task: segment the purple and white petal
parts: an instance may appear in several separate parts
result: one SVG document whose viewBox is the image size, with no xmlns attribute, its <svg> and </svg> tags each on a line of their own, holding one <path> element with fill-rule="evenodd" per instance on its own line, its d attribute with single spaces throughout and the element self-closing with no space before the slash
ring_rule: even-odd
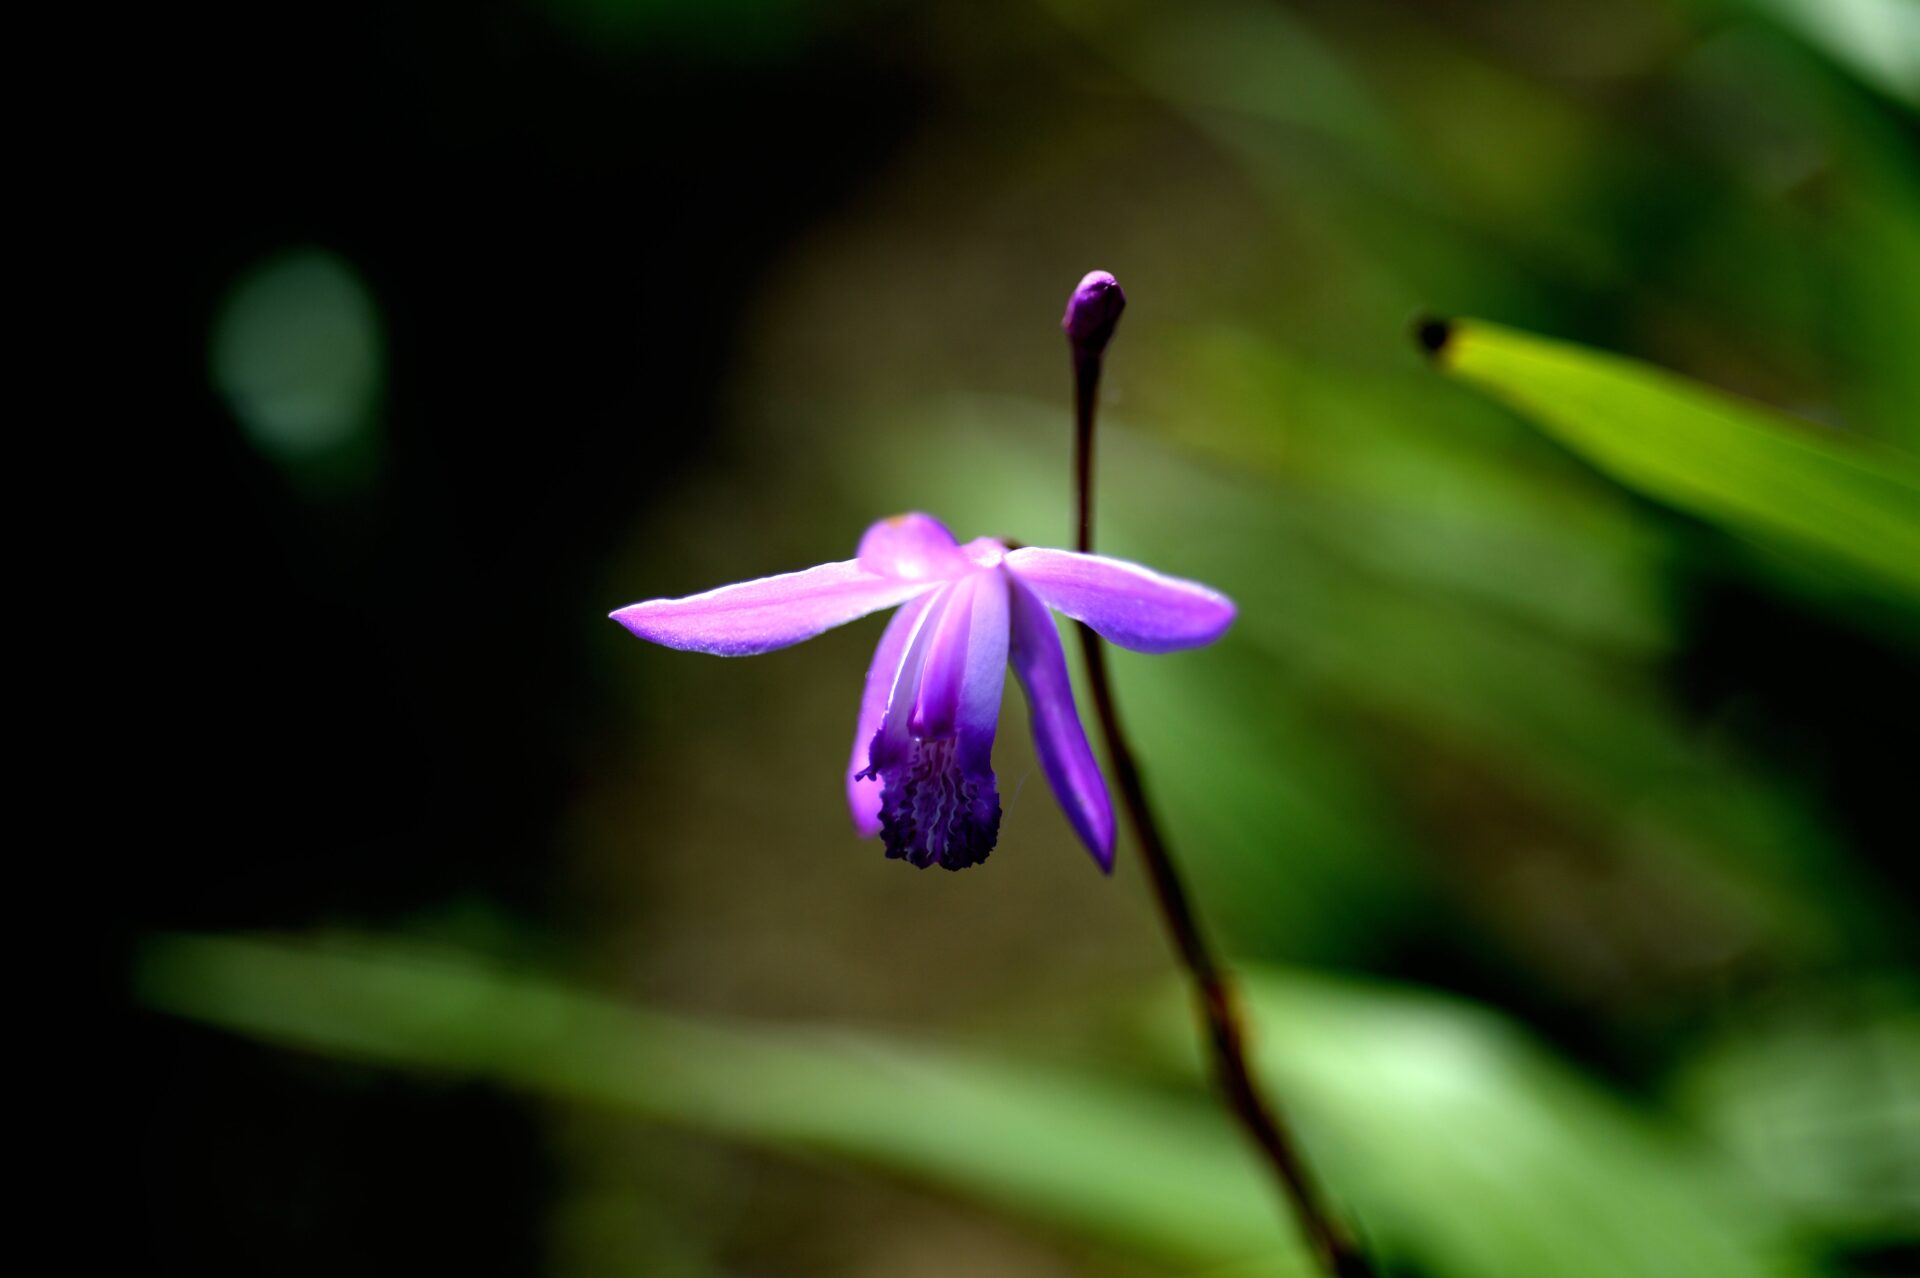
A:
<svg viewBox="0 0 1920 1278">
<path fill-rule="evenodd" d="M 1230 625 L 1237 610 L 1224 595 L 1196 582 L 1170 577 L 1127 561 L 1069 551 L 1028 547 L 1012 551 L 1005 560 L 1006 567 L 1049 607 L 1086 624 L 1109 641 L 1131 650 L 1159 653 L 1200 646 L 1216 640 Z"/>
<path fill-rule="evenodd" d="M 937 587 L 936 581 L 911 581 L 869 573 L 855 561 L 845 561 L 727 586 L 683 598 L 643 601 L 615 611 L 610 616 L 636 636 L 669 647 L 726 656 L 756 655 L 797 643 L 881 609 L 895 606 Z"/>
<path fill-rule="evenodd" d="M 910 730 L 915 737 L 948 737 L 954 734 L 964 676 L 968 670 L 974 607 L 981 575 L 975 573 L 949 586 L 949 599 L 937 628 L 933 631 L 910 720 Z"/>
<path fill-rule="evenodd" d="M 955 585 L 939 585 L 928 597 L 909 637 L 869 751 L 868 773 L 883 775 L 910 754 L 914 737 L 911 727 L 911 719 L 918 702 L 923 675 L 936 634 L 953 596 Z"/>
<path fill-rule="evenodd" d="M 884 718 L 888 702 L 919 618 L 936 596 L 931 592 L 908 601 L 892 617 L 876 649 L 867 674 L 847 772 L 846 789 L 853 824 L 861 837 L 874 837 L 880 833 L 881 779 L 869 772 L 871 746 Z"/>
<path fill-rule="evenodd" d="M 971 627 L 960 685 L 954 728 L 959 741 L 961 766 L 974 774 L 985 773 L 991 782 L 990 754 L 997 730 L 1009 653 L 1009 580 L 1007 574 L 994 568 L 976 574 L 970 621 Z"/>
<path fill-rule="evenodd" d="M 960 546 L 959 550 L 975 567 L 990 568 L 999 566 L 1003 561 L 1007 553 L 1007 546 L 997 539 L 989 537 L 978 537 Z"/>
<path fill-rule="evenodd" d="M 950 580 L 970 570 L 973 566 L 961 552 L 953 535 L 940 521 L 925 513 L 911 512 L 880 520 L 869 527 L 863 536 L 857 552 L 857 562 L 867 571 L 884 576 L 913 581 Z"/>
<path fill-rule="evenodd" d="M 1052 617 L 1040 599 L 1016 578 L 1011 585 L 1012 634 L 1011 661 L 1027 695 L 1034 738 L 1041 765 L 1057 798 L 1079 836 L 1104 872 L 1112 870 L 1115 828 L 1110 796 L 1078 715 L 1066 662 Z"/>
</svg>

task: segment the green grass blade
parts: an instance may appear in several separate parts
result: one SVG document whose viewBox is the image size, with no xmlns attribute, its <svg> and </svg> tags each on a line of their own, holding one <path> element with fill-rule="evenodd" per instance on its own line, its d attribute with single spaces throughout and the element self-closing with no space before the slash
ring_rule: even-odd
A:
<svg viewBox="0 0 1920 1278">
<path fill-rule="evenodd" d="M 337 937 L 308 940 L 194 936 L 152 939 L 139 955 L 134 988 L 146 1006 L 260 1039 L 335 1057 L 475 1077 L 726 1137 L 862 1163 L 943 1186 L 1020 1217 L 1087 1234 L 1182 1266 L 1257 1263 L 1262 1278 L 1311 1274 L 1258 1162 L 1202 1087 L 1190 1012 L 1182 995 L 1142 1002 L 1144 1037 L 1193 1071 L 1190 1080 L 1129 1078 L 1105 1064 L 1075 1069 L 824 1028 L 706 1021 L 622 1004 L 474 957 L 403 941 Z M 1607 1097 L 1489 1012 L 1430 995 L 1249 970 L 1245 993 L 1263 1064 L 1299 1120 L 1308 1145 L 1387 1263 L 1413 1261 L 1438 1278 L 1787 1278 L 1808 1272 L 1767 1221 L 1730 1197 L 1718 1171 L 1654 1118 Z"/>
<path fill-rule="evenodd" d="M 940 1186 L 1030 1221 L 1065 1228 L 1180 1265 L 1215 1265 L 1260 1258 L 1275 1278 L 1309 1278 L 1305 1249 L 1289 1249 L 1286 1221 L 1245 1145 L 1214 1106 L 1201 1097 L 1162 1094 L 1124 1080 L 895 1042 L 825 1027 L 727 1024 L 630 1006 L 467 955 L 404 941 L 334 936 L 309 940 L 175 935 L 145 945 L 135 975 L 137 996 L 150 1007 L 252 1037 L 333 1057 L 472 1077 L 729 1138 L 881 1168 Z"/>
<path fill-rule="evenodd" d="M 1908 595 L 1920 598 L 1920 469 L 1912 459 L 1889 449 L 1836 435 L 1635 361 L 1477 321 L 1424 323 L 1419 335 L 1441 369 L 1505 402 L 1594 466 L 1644 494 L 1755 539 L 1815 552 L 1837 567 Z"/>
</svg>

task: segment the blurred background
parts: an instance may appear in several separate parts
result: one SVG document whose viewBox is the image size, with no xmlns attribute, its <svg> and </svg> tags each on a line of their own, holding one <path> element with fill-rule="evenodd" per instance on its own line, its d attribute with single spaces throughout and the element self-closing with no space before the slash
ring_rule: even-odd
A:
<svg viewBox="0 0 1920 1278">
<path fill-rule="evenodd" d="M 1084 270 L 1114 270 L 1132 301 L 1108 362 L 1100 547 L 1226 590 L 1242 619 L 1214 649 L 1114 662 L 1120 700 L 1207 922 L 1242 972 L 1262 1065 L 1339 1203 L 1399 1276 L 1920 1274 L 1920 1037 L 1914 799 L 1920 627 L 1914 602 L 1835 588 L 1773 548 L 1623 485 L 1424 360 L 1407 332 L 1418 312 L 1476 316 L 1639 358 L 1889 449 L 1920 450 L 1920 6 L 1905 0 L 973 0 L 511 0 L 464 6 L 348 3 L 204 8 L 182 17 L 152 121 L 166 138 L 171 374 L 158 399 L 179 475 L 141 553 L 169 567 L 159 712 L 197 742 L 150 764 L 151 817 L 194 838 L 135 865 L 116 952 L 126 957 L 143 1265 L 161 1274 L 1007 1275 L 1310 1274 L 1276 1199 L 1203 1083 L 1183 996 L 1131 847 L 1103 880 L 1052 803 L 1011 695 L 996 757 L 1006 809 L 999 850 L 967 874 L 915 872 L 849 832 L 840 779 L 877 618 L 750 662 L 643 646 L 604 618 L 617 605 L 847 557 L 872 518 L 924 508 L 960 534 L 1070 541 L 1068 370 L 1057 315 Z"/>
</svg>

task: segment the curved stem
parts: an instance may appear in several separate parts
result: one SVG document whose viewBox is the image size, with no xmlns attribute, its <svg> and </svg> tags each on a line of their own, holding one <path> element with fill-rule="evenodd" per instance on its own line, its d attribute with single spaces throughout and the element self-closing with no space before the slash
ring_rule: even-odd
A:
<svg viewBox="0 0 1920 1278">
<path fill-rule="evenodd" d="M 1130 826 L 1145 860 L 1160 913 L 1194 988 L 1195 1001 L 1205 1021 L 1216 1080 L 1231 1109 L 1270 1166 L 1301 1229 L 1327 1272 L 1340 1278 L 1371 1278 L 1375 1271 L 1364 1252 L 1322 1201 L 1313 1175 L 1274 1106 L 1266 1098 L 1248 1066 L 1245 1035 L 1228 975 L 1213 953 L 1200 926 L 1147 795 L 1134 756 L 1121 725 L 1107 671 L 1104 641 L 1083 623 L 1078 628 L 1094 706 Z M 1075 352 L 1077 549 L 1086 554 L 1092 551 L 1092 459 L 1096 400 L 1102 362 L 1099 355 Z"/>
</svg>

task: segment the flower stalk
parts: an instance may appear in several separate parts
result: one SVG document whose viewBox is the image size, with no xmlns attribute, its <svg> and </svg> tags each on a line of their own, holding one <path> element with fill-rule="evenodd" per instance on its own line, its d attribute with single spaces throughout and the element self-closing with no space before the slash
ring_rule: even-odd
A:
<svg viewBox="0 0 1920 1278">
<path fill-rule="evenodd" d="M 1324 1204 L 1314 1176 L 1276 1108 L 1267 1099 L 1249 1067 L 1246 1037 L 1229 976 L 1214 954 L 1197 919 L 1144 786 L 1134 754 L 1122 728 L 1106 664 L 1104 642 L 1084 623 L 1077 626 L 1096 717 L 1129 825 L 1146 864 L 1159 912 L 1193 987 L 1195 1002 L 1205 1024 L 1216 1081 L 1232 1112 L 1266 1160 L 1302 1232 L 1325 1270 L 1338 1278 L 1373 1278 L 1375 1269 L 1355 1239 Z M 1126 300 L 1113 276 L 1097 270 L 1084 278 L 1071 299 L 1062 322 L 1072 353 L 1075 393 L 1075 479 L 1078 553 L 1093 553 L 1093 457 L 1098 391 L 1106 349 Z"/>
</svg>

